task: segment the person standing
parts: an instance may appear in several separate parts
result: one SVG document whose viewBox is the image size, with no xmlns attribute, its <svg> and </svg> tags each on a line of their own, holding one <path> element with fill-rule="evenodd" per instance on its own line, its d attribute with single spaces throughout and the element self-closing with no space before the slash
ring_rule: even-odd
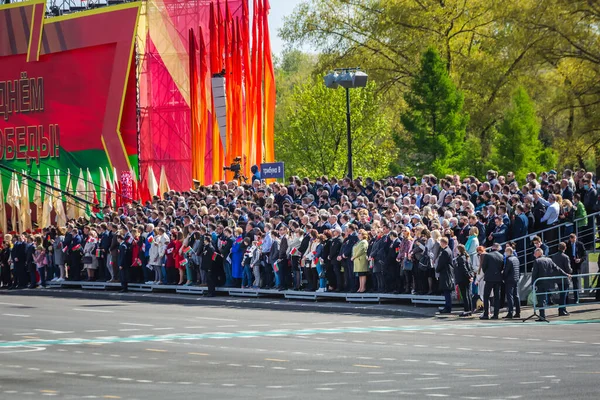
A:
<svg viewBox="0 0 600 400">
<path fill-rule="evenodd" d="M 350 260 L 353 264 L 353 271 L 359 278 L 359 288 L 356 293 L 364 293 L 366 290 L 366 282 L 368 270 L 368 262 L 367 258 L 368 242 L 367 240 L 368 236 L 367 232 L 361 229 L 358 233 L 356 244 L 351 248 L 352 254 Z"/>
<path fill-rule="evenodd" d="M 342 230 L 339 226 L 332 230 L 331 248 L 330 249 L 329 258 L 333 272 L 333 276 L 335 276 L 335 281 L 333 285 L 330 284 L 331 289 L 334 289 L 335 292 L 339 292 L 343 289 L 344 285 L 343 275 L 342 270 L 342 264 L 339 258 L 342 246 L 342 236 L 341 238 Z"/>
<path fill-rule="evenodd" d="M 508 245 L 505 250 L 503 277 L 505 284 L 506 302 L 508 309 L 507 315 L 503 317 L 505 319 L 520 318 L 520 301 L 518 284 L 520 276 L 520 263 L 518 258 L 514 254 L 513 249 Z"/>
<path fill-rule="evenodd" d="M 217 254 L 212 244 L 211 238 L 209 235 L 205 235 L 203 241 L 204 239 L 204 244 L 203 248 L 201 268 L 205 271 L 206 280 L 207 284 L 207 292 L 203 295 L 210 297 L 215 297 L 215 271 L 213 267 Z"/>
<path fill-rule="evenodd" d="M 569 275 L 573 273 L 571 266 L 569 257 L 565 253 L 567 247 L 566 243 L 562 242 L 558 244 L 558 252 L 551 257 L 552 261 L 564 272 Z M 568 295 L 569 283 L 568 279 L 560 276 L 556 283 L 560 291 L 560 301 L 561 307 L 559 307 L 559 316 L 568 316 L 569 314 L 566 309 L 567 299 Z"/>
<path fill-rule="evenodd" d="M 122 286 L 121 293 L 128 292 L 129 275 L 131 264 L 131 255 L 130 250 L 122 235 L 118 234 L 120 235 L 115 235 L 118 243 L 119 244 L 117 258 L 117 263 L 119 271 L 120 276 L 121 288 Z"/>
<path fill-rule="evenodd" d="M 440 246 L 440 250 L 435 271 L 439 274 L 438 285 L 438 289 L 443 292 L 445 299 L 445 304 L 443 308 L 440 312 L 440 314 L 450 314 L 452 310 L 452 301 L 451 294 L 455 287 L 454 282 L 454 276 L 452 264 L 452 253 L 449 247 L 448 248 L 449 241 L 446 236 L 441 237 L 439 242 Z"/>
<path fill-rule="evenodd" d="M 471 288 L 474 276 L 474 271 L 469 262 L 470 257 L 464 245 L 460 244 L 457 247 L 458 255 L 455 261 L 454 272 L 455 282 L 459 288 L 460 294 L 463 300 L 463 305 L 464 311 L 460 316 L 464 317 L 471 316 L 473 310 Z M 476 253 L 474 257 L 477 257 Z"/>
<path fill-rule="evenodd" d="M 553 290 L 555 284 L 554 280 L 544 279 L 538 282 L 537 279 L 552 277 L 559 275 L 570 276 L 556 265 L 551 259 L 545 256 L 541 248 L 536 248 L 534 252 L 535 262 L 534 260 L 532 275 L 532 282 L 536 287 L 537 297 L 536 299 L 538 307 L 542 307 L 539 311 L 539 318 L 535 321 L 542 322 L 546 321 L 544 308 L 548 301 L 548 296 L 547 292 Z"/>
<path fill-rule="evenodd" d="M 28 276 L 26 266 L 26 252 L 27 248 L 25 236 L 23 235 L 15 235 L 14 239 L 13 237 L 14 244 L 11 251 L 11 257 L 14 267 L 14 279 L 13 288 L 23 289 L 27 286 L 28 280 Z"/>
<path fill-rule="evenodd" d="M 120 271 L 119 268 L 118 261 L 119 243 L 117 239 L 118 233 L 118 225 L 113 223 L 111 226 L 111 230 L 109 234 L 110 240 L 109 253 L 110 257 L 107 261 L 107 265 L 112 278 L 108 283 L 115 283 L 119 282 Z"/>
<path fill-rule="evenodd" d="M 577 275 L 581 274 L 581 267 L 587 256 L 585 247 L 583 243 L 579 241 L 576 234 L 572 234 L 569 236 L 569 240 L 566 253 L 569 257 L 573 275 Z M 572 279 L 574 299 L 574 303 L 578 305 L 579 301 L 580 277 L 575 276 Z"/>
<path fill-rule="evenodd" d="M 497 320 L 500 307 L 500 289 L 502 281 L 502 272 L 504 261 L 504 257 L 500 252 L 501 248 L 500 244 L 496 243 L 492 246 L 492 251 L 484 255 L 481 266 L 484 276 L 485 283 L 483 296 L 484 304 L 484 312 L 480 319 L 485 320 L 490 319 L 489 314 L 489 304 L 490 296 L 493 290 L 494 296 L 494 305 L 493 316 L 490 318 Z"/>
</svg>

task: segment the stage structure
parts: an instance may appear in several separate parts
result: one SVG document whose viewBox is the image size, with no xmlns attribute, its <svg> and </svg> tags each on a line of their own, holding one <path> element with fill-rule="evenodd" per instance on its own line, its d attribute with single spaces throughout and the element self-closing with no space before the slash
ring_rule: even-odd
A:
<svg viewBox="0 0 600 400">
<path fill-rule="evenodd" d="M 0 7 L 0 163 L 9 169 L 2 170 L 2 187 L 0 203 L 8 213 L 26 203 L 14 198 L 26 191 L 31 201 L 39 203 L 47 196 L 55 198 L 50 203 L 56 207 L 57 199 L 75 207 L 59 192 L 20 177 L 34 177 L 97 204 L 114 204 L 148 198 L 163 189 L 188 190 L 193 178 L 206 185 L 223 178 L 223 167 L 241 155 L 243 172 L 248 175 L 251 165 L 273 160 L 273 137 L 275 90 L 267 18 L 269 6 L 267 0 L 256 0 L 249 10 L 247 0 L 218 1 L 214 0 L 150 0 L 141 2 L 50 0 L 13 1 Z M 212 82 L 220 82 L 226 98 L 225 121 L 218 122 L 213 96 Z M 157 176 L 161 177 L 160 185 L 148 184 Z M 24 184 L 29 187 L 16 193 L 15 188 Z M 10 169 L 25 175 L 11 176 Z M 71 216 L 80 212 L 71 209 Z"/>
</svg>

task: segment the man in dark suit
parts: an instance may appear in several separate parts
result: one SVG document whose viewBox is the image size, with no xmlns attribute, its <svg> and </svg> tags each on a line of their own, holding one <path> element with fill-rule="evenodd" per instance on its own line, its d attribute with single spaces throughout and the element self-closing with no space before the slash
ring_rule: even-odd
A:
<svg viewBox="0 0 600 400">
<path fill-rule="evenodd" d="M 520 275 L 520 264 L 518 258 L 514 255 L 513 250 L 510 246 L 507 246 L 505 250 L 505 261 L 503 275 L 505 286 L 506 300 L 508 312 L 504 319 L 520 318 L 520 301 L 518 284 Z"/>
<path fill-rule="evenodd" d="M 483 295 L 484 299 L 484 314 L 479 318 L 485 320 L 490 319 L 489 314 L 489 301 L 492 289 L 494 293 L 494 313 L 491 319 L 498 319 L 498 315 L 500 307 L 500 289 L 502 282 L 502 271 L 504 263 L 504 257 L 500 252 L 501 248 L 500 244 L 496 243 L 492 246 L 492 251 L 484 256 L 482 264 L 482 270 L 484 273 L 485 286 Z"/>
<path fill-rule="evenodd" d="M 330 252 L 328 257 L 330 261 L 334 277 L 335 275 L 335 284 L 330 285 L 334 287 L 336 292 L 338 292 L 342 290 L 344 286 L 344 281 L 343 276 L 341 270 L 341 261 L 337 259 L 340 254 L 342 245 L 341 228 L 337 226 L 332 232 L 332 238 Z"/>
<path fill-rule="evenodd" d="M 550 258 L 543 256 L 543 250 L 540 248 L 536 248 L 534 252 L 535 262 L 534 260 L 532 275 L 532 283 L 536 285 L 537 298 L 536 301 L 538 307 L 542 307 L 539 311 L 540 318 L 535 321 L 540 322 L 546 321 L 545 316 L 545 307 L 548 301 L 548 292 L 554 289 L 555 281 L 547 279 L 541 280 L 536 283 L 539 278 L 553 277 L 559 275 L 563 275 L 570 277 L 567 273 L 560 269 Z"/>
<path fill-rule="evenodd" d="M 346 230 L 347 237 L 343 242 L 342 246 L 341 255 L 341 261 L 344 268 L 344 272 L 346 284 L 345 290 L 348 292 L 352 292 L 356 291 L 356 279 L 354 275 L 353 269 L 353 262 L 351 259 L 352 254 L 352 250 L 354 246 L 358 241 L 358 237 L 356 232 L 357 228 L 355 224 L 350 224 Z"/>
<path fill-rule="evenodd" d="M 19 289 L 23 289 L 27 287 L 28 281 L 28 277 L 26 267 L 26 239 L 24 235 L 16 235 L 13 239 L 14 244 L 11 253 L 11 257 L 14 265 L 14 269 L 15 281 L 13 287 Z"/>
<path fill-rule="evenodd" d="M 581 274 L 581 267 L 587 256 L 585 247 L 583 243 L 579 241 L 576 234 L 571 234 L 567 245 L 567 249 L 566 253 L 570 260 L 570 264 L 574 275 Z M 573 277 L 572 281 L 573 285 L 574 295 L 574 301 L 577 305 L 579 302 L 580 277 Z"/>
<path fill-rule="evenodd" d="M 569 183 L 567 179 L 562 179 L 560 184 L 561 188 L 561 195 L 563 199 L 564 200 L 568 200 L 572 202 L 574 193 L 572 188 L 569 185 Z"/>
<path fill-rule="evenodd" d="M 202 260 L 201 269 L 205 272 L 207 281 L 207 285 L 208 291 L 203 295 L 210 297 L 215 297 L 215 271 L 213 267 L 214 263 L 216 259 L 216 253 L 212 244 L 211 236 L 207 234 L 204 238 L 204 244 L 202 254 Z"/>
<path fill-rule="evenodd" d="M 69 258 L 69 280 L 75 281 L 79 281 L 81 278 L 81 261 L 83 245 L 79 234 L 76 228 L 71 231 L 72 237 L 69 247 L 68 260 Z"/>
<path fill-rule="evenodd" d="M 516 254 L 519 259 L 520 264 L 524 265 L 525 257 L 525 251 L 527 247 L 528 238 L 526 237 L 528 234 L 529 222 L 527 217 L 526 217 L 523 205 L 519 204 L 515 208 L 515 215 L 513 223 L 511 227 L 511 238 L 515 241 L 516 245 Z"/>
<path fill-rule="evenodd" d="M 448 246 L 448 238 L 442 237 L 440 240 L 441 251 L 438 258 L 438 262 L 436 267 L 436 271 L 439 275 L 439 282 L 438 289 L 443 292 L 445 299 L 445 304 L 443 308 L 440 312 L 440 314 L 450 314 L 452 307 L 452 300 L 451 295 L 455 287 L 454 282 L 454 278 L 452 262 L 452 253 Z"/>
<path fill-rule="evenodd" d="M 495 228 L 488 238 L 489 242 L 503 244 L 508 241 L 508 229 L 506 225 L 505 225 L 501 216 L 495 216 L 494 220 L 495 222 Z"/>
<path fill-rule="evenodd" d="M 125 241 L 123 236 L 120 234 L 116 236 L 119 245 L 118 250 L 118 267 L 120 276 L 121 286 L 122 288 L 120 292 L 128 292 L 128 288 L 129 276 L 131 264 L 131 250 Z"/>
<path fill-rule="evenodd" d="M 26 249 L 26 255 L 25 259 L 26 263 L 26 268 L 30 275 L 30 282 L 28 287 L 31 289 L 37 288 L 37 281 L 36 272 L 37 268 L 34 259 L 36 249 L 33 237 L 31 236 L 27 236 Z"/>
<path fill-rule="evenodd" d="M 554 263 L 564 272 L 568 274 L 572 274 L 572 270 L 569 257 L 565 253 L 567 247 L 566 243 L 562 242 L 558 246 L 558 252 L 554 254 L 551 258 Z M 556 282 L 560 291 L 560 304 L 563 306 L 559 308 L 559 316 L 567 316 L 570 314 L 566 311 L 567 297 L 567 291 L 569 288 L 569 284 L 568 279 L 563 278 L 559 277 Z"/>
</svg>

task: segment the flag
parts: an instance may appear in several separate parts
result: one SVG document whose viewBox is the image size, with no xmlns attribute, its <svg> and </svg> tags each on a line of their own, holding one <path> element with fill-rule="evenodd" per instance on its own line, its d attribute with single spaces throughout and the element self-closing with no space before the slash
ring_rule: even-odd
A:
<svg viewBox="0 0 600 400">
<path fill-rule="evenodd" d="M 67 203 L 66 206 L 66 217 L 70 220 L 75 219 L 77 214 L 76 213 L 75 204 L 73 199 L 69 195 L 66 198 Z M 73 192 L 72 181 L 72 177 L 69 168 L 67 171 L 67 179 L 65 187 L 65 191 L 70 194 L 74 193 Z"/>
<path fill-rule="evenodd" d="M 279 272 L 279 262 L 277 261 L 273 264 L 273 268 L 276 273 Z"/>
<path fill-rule="evenodd" d="M 290 253 L 291 255 L 295 255 L 297 253 L 298 249 L 296 248 L 292 248 L 292 249 Z"/>
<path fill-rule="evenodd" d="M 186 255 L 192 251 L 192 248 L 190 246 L 186 246 L 186 247 L 182 249 L 182 253 Z"/>
<path fill-rule="evenodd" d="M 39 182 L 41 181 L 40 172 L 38 169 L 37 180 L 36 185 L 35 185 L 33 201 L 36 207 L 36 222 L 38 223 L 38 227 L 42 227 L 40 224 L 42 217 L 43 207 L 42 196 L 41 185 Z"/>
<path fill-rule="evenodd" d="M 147 239 L 148 243 L 152 244 L 154 240 L 154 236 L 149 236 Z"/>
<path fill-rule="evenodd" d="M 183 259 L 180 263 L 180 266 L 185 267 L 188 265 L 188 261 L 187 259 Z"/>
<path fill-rule="evenodd" d="M 143 204 L 147 204 L 145 203 L 152 200 L 152 198 L 149 191 L 147 181 L 146 179 L 142 179 L 139 184 L 140 198 Z"/>
<path fill-rule="evenodd" d="M 75 195 L 83 199 L 87 200 L 86 191 L 86 187 L 84 179 L 84 174 L 82 169 L 80 169 L 80 173 L 76 185 L 75 191 Z M 81 217 L 86 215 L 85 214 L 86 205 L 80 201 L 76 201 L 75 212 L 77 218 Z"/>
<path fill-rule="evenodd" d="M 161 165 L 160 179 L 159 186 L 159 190 L 162 196 L 163 195 L 171 190 L 168 183 L 165 169 L 164 164 L 162 167 Z"/>
<path fill-rule="evenodd" d="M 11 208 L 11 224 L 12 230 L 18 232 L 18 228 L 17 224 L 20 206 L 20 192 L 18 180 L 14 171 L 11 176 L 11 180 L 9 186 L 7 196 L 7 203 Z"/>
<path fill-rule="evenodd" d="M 45 228 L 51 226 L 51 215 L 53 207 L 52 205 L 53 201 L 52 192 L 50 188 L 52 184 L 50 177 L 50 173 L 48 173 L 44 195 L 43 207 L 42 216 L 42 222 L 41 227 Z"/>
<path fill-rule="evenodd" d="M 81 246 L 82 245 L 79 244 L 75 245 L 72 249 L 73 251 L 77 251 L 81 250 Z"/>
<path fill-rule="evenodd" d="M 214 261 L 216 259 L 217 255 L 216 251 L 215 253 L 214 251 L 211 257 L 211 260 Z"/>
<path fill-rule="evenodd" d="M 5 235 L 8 231 L 6 213 L 5 200 L 3 186 L 2 179 L 0 176 L 0 231 Z"/>
<path fill-rule="evenodd" d="M 21 231 L 32 231 L 31 212 L 29 193 L 29 185 L 28 180 L 24 173 L 23 173 L 21 181 L 21 190 L 20 207 L 20 211 Z"/>
<path fill-rule="evenodd" d="M 93 205 L 91 212 L 89 203 L 86 208 L 86 212 L 89 216 L 93 211 L 94 213 L 99 212 L 98 206 L 99 203 L 97 195 L 96 187 L 94 183 L 90 172 L 88 167 L 87 172 L 87 180 L 86 184 L 87 188 L 87 192 L 89 196 L 88 202 L 89 200 Z"/>
<path fill-rule="evenodd" d="M 102 167 L 99 168 L 100 189 L 100 195 L 99 200 L 102 204 L 103 201 L 105 205 L 108 205 L 107 200 L 107 183 Z"/>
<path fill-rule="evenodd" d="M 111 177 L 107 170 L 106 179 L 107 190 L 106 192 L 105 205 L 106 205 L 112 208 L 113 206 L 113 194 L 114 188 L 112 183 L 111 182 Z"/>
<path fill-rule="evenodd" d="M 119 179 L 117 175 L 117 171 L 115 167 L 113 167 L 113 182 L 112 180 L 115 196 L 115 206 L 116 208 L 121 207 L 122 203 L 122 196 L 121 198 L 122 191 L 121 184 Z"/>
<path fill-rule="evenodd" d="M 159 186 L 153 171 L 152 166 L 148 166 L 147 180 L 148 184 L 148 188 L 151 198 L 152 198 L 157 195 L 159 195 Z"/>
<path fill-rule="evenodd" d="M 57 190 L 57 195 L 54 199 L 54 207 L 56 218 L 56 223 L 57 227 L 62 227 L 66 226 L 66 217 L 63 203 L 62 198 L 62 192 Z M 56 169 L 54 177 L 54 186 L 59 189 L 61 188 L 60 183 L 59 171 Z"/>
<path fill-rule="evenodd" d="M 140 192 L 138 179 L 136 174 L 133 168 L 131 168 L 130 171 L 132 179 L 132 202 L 135 201 L 139 201 L 140 199 Z"/>
<path fill-rule="evenodd" d="M 211 91 L 211 77 L 209 63 L 209 55 L 205 45 L 204 37 L 202 27 L 199 27 L 199 48 L 200 66 L 199 70 L 200 74 L 199 97 L 199 127 L 198 146 L 199 168 L 197 172 L 200 178 L 196 178 L 201 184 L 205 184 L 205 173 L 207 156 L 206 151 L 207 137 L 209 125 L 209 117 L 212 110 Z"/>
<path fill-rule="evenodd" d="M 265 132 L 264 134 L 265 162 L 271 163 L 275 161 L 274 148 L 274 129 L 276 98 L 275 76 L 272 56 L 268 17 L 270 5 L 268 0 L 264 0 L 263 18 L 264 50 L 265 63 L 264 86 L 264 98 L 265 102 L 264 119 L 264 126 Z"/>
<path fill-rule="evenodd" d="M 197 59 L 197 50 L 198 48 L 195 34 L 193 29 L 189 29 L 189 64 L 190 86 L 191 130 L 191 134 L 192 170 L 192 179 L 200 180 L 200 157 L 198 149 L 199 145 L 200 129 L 202 116 L 200 112 L 199 90 L 199 75 Z"/>
</svg>

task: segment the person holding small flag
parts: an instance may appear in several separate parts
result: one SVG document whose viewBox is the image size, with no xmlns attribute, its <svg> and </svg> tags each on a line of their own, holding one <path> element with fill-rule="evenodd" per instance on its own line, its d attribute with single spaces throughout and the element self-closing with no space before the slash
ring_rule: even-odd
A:
<svg viewBox="0 0 600 400">
<path fill-rule="evenodd" d="M 81 264 L 82 250 L 81 237 L 78 230 L 75 228 L 71 230 L 71 239 L 69 247 L 68 257 L 69 263 L 69 280 L 76 281 L 81 281 Z"/>
</svg>

